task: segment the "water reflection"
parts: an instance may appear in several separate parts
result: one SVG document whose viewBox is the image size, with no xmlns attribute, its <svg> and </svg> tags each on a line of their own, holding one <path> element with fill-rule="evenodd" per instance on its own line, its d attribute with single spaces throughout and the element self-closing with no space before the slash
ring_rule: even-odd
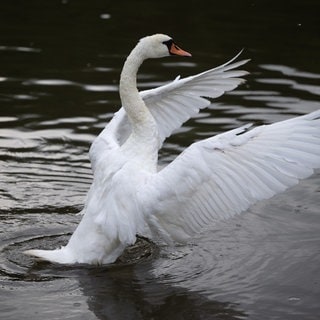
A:
<svg viewBox="0 0 320 320">
<path fill-rule="evenodd" d="M 222 319 L 229 320 L 246 318 L 245 314 L 238 306 L 225 302 L 212 301 L 199 293 L 167 284 L 161 283 L 161 281 L 150 274 L 152 267 L 152 263 L 142 263 L 137 265 L 121 267 L 89 268 L 85 267 L 78 268 L 74 267 L 69 269 L 64 267 L 44 266 L 39 265 L 34 267 L 29 271 L 32 273 L 40 273 L 54 278 L 54 276 L 72 278 L 77 280 L 82 293 L 86 298 L 86 302 L 89 310 L 93 312 L 97 318 L 102 320 L 111 319 L 206 319 Z"/>
<path fill-rule="evenodd" d="M 140 266 L 121 270 L 116 270 L 109 272 L 102 271 L 98 272 L 94 271 L 89 273 L 86 277 L 80 276 L 79 283 L 88 299 L 88 306 L 100 320 L 117 318 L 126 319 L 222 319 L 237 319 L 244 314 L 228 303 L 210 301 L 200 294 L 194 293 L 185 289 L 178 288 L 166 285 L 160 283 L 148 273 L 150 266 Z"/>
</svg>

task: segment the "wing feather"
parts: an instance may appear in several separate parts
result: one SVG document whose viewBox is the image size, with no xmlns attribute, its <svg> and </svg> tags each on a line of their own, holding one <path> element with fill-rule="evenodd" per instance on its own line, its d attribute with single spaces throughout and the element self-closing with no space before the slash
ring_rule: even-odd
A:
<svg viewBox="0 0 320 320">
<path fill-rule="evenodd" d="M 299 179 L 304 178 L 312 174 L 315 168 L 320 168 L 320 110 L 310 114 L 269 125 L 260 126 L 250 130 L 245 126 L 193 144 L 180 155 L 170 164 L 159 172 L 151 177 L 148 186 L 147 198 L 141 200 L 151 202 L 148 207 L 151 215 L 150 226 L 152 231 L 152 221 L 156 221 L 157 228 L 161 228 L 172 240 L 184 241 L 209 223 L 228 218 L 245 210 L 259 200 L 268 198 L 298 183 Z"/>
</svg>

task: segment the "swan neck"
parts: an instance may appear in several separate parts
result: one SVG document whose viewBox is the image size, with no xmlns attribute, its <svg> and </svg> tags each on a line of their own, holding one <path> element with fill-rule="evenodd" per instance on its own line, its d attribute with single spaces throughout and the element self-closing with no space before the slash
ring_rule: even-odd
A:
<svg viewBox="0 0 320 320">
<path fill-rule="evenodd" d="M 120 82 L 120 90 L 121 100 L 122 98 L 126 99 L 126 95 L 128 90 L 133 90 L 137 92 L 138 92 L 137 87 L 136 79 L 138 70 L 143 62 L 144 59 L 142 57 L 139 51 L 136 47 L 130 54 L 127 58 L 125 62 L 121 73 Z"/>
<path fill-rule="evenodd" d="M 120 81 L 120 96 L 122 104 L 127 114 L 132 126 L 133 131 L 138 131 L 139 127 L 142 130 L 143 124 L 146 125 L 154 123 L 154 120 L 152 116 L 141 97 L 137 88 L 137 73 L 139 68 L 145 59 L 143 52 L 138 44 L 132 51 L 126 60 L 121 74 Z"/>
</svg>

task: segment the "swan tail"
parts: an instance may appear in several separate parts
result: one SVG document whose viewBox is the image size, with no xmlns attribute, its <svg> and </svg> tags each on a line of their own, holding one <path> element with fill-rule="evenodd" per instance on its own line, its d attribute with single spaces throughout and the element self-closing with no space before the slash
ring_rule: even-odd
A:
<svg viewBox="0 0 320 320">
<path fill-rule="evenodd" d="M 33 249 L 24 251 L 23 253 L 29 256 L 35 257 L 36 258 L 40 260 L 43 260 L 55 263 L 68 264 L 74 263 L 75 261 L 65 248 L 65 247 L 60 248 L 62 249 L 50 250 L 43 250 Z"/>
</svg>

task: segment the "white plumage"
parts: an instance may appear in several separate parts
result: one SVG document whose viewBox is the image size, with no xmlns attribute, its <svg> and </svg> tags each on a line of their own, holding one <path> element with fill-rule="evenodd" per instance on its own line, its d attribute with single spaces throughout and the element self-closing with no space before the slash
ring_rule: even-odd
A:
<svg viewBox="0 0 320 320">
<path fill-rule="evenodd" d="M 215 98 L 239 86 L 246 72 L 234 69 L 244 64 L 246 60 L 236 62 L 232 60 L 221 66 L 187 78 L 179 79 L 161 87 L 139 93 L 136 87 L 136 74 L 141 63 L 148 58 L 164 57 L 173 54 L 186 56 L 191 55 L 176 46 L 169 36 L 158 34 L 142 39 L 127 58 L 120 78 L 120 94 L 123 106 L 93 143 L 90 150 L 94 179 L 86 200 L 82 219 L 66 247 L 54 250 L 29 250 L 24 253 L 46 260 L 61 263 L 80 263 L 101 264 L 114 262 L 126 246 L 135 242 L 137 234 L 158 234 L 168 243 L 186 241 L 205 226 L 215 221 L 228 218 L 245 210 L 256 201 L 268 198 L 296 184 L 298 180 L 311 175 L 314 169 L 320 167 L 320 110 L 307 115 L 280 122 L 251 129 L 248 125 L 193 144 L 167 166 L 158 172 L 157 163 L 158 151 L 166 137 L 191 117 L 210 104 L 208 98 Z"/>
</svg>

